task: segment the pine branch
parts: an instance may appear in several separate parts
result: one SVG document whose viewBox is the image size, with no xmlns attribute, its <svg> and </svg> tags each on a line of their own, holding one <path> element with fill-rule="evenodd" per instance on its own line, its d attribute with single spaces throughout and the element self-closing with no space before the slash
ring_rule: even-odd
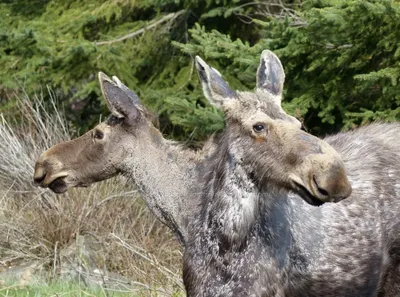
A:
<svg viewBox="0 0 400 297">
<path fill-rule="evenodd" d="M 94 43 L 98 46 L 113 44 L 113 43 L 120 42 L 129 38 L 132 38 L 139 35 L 144 33 L 147 30 L 149 30 L 169 20 L 175 19 L 176 18 L 181 15 L 185 12 L 185 10 L 181 10 L 175 13 L 171 13 L 165 16 L 159 20 L 143 28 L 136 31 L 120 37 L 109 41 L 102 41 Z"/>
</svg>

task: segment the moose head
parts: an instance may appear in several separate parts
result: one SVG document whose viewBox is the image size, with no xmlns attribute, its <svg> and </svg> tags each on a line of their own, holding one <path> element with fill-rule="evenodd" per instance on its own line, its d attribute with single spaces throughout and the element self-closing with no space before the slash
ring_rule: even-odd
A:
<svg viewBox="0 0 400 297">
<path fill-rule="evenodd" d="M 260 187 L 269 191 L 285 189 L 297 193 L 307 202 L 313 205 L 320 205 L 326 202 L 337 202 L 351 195 L 351 186 L 347 177 L 345 167 L 339 154 L 326 142 L 302 130 L 302 126 L 299 120 L 285 113 L 281 106 L 283 87 L 285 75 L 280 61 L 276 55 L 270 51 L 266 50 L 262 53 L 257 73 L 256 92 L 240 92 L 232 90 L 227 82 L 223 80 L 219 72 L 205 63 L 200 57 L 196 56 L 196 65 L 204 94 L 211 104 L 223 111 L 226 119 L 226 127 L 224 135 L 229 147 L 229 159 L 236 164 L 240 164 L 246 171 L 249 177 Z"/>
<path fill-rule="evenodd" d="M 155 142 L 162 139 L 162 134 L 152 125 L 153 117 L 144 107 L 135 93 L 128 88 L 116 77 L 110 78 L 100 72 L 99 79 L 103 95 L 111 112 L 111 116 L 106 121 L 101 123 L 85 134 L 73 140 L 55 145 L 42 154 L 35 164 L 34 181 L 42 187 L 48 187 L 56 193 L 63 193 L 70 187 L 86 186 L 92 183 L 109 178 L 123 171 L 128 159 L 140 149 L 140 144 L 147 140 Z"/>
</svg>

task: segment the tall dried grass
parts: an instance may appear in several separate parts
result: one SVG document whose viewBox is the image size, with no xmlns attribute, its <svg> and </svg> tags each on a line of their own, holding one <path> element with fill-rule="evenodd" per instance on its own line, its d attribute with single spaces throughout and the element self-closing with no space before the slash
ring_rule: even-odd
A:
<svg viewBox="0 0 400 297">
<path fill-rule="evenodd" d="M 32 181 L 35 159 L 48 148 L 58 142 L 68 140 L 70 136 L 67 122 L 62 112 L 57 109 L 54 98 L 47 107 L 39 97 L 31 98 L 25 97 L 19 99 L 19 108 L 18 123 L 6 119 L 1 114 L 0 121 L 0 268 L 35 260 L 41 261 L 51 271 L 50 275 L 56 278 L 62 259 L 59 255 L 62 250 L 73 244 L 78 235 L 90 234 L 98 238 L 104 248 L 104 264 L 109 271 L 118 272 L 145 288 L 160 290 L 169 296 L 177 291 L 182 293 L 181 272 L 181 254 L 179 246 L 174 237 L 168 229 L 157 221 L 138 196 L 134 188 L 121 178 L 116 178 L 95 184 L 88 188 L 72 189 L 65 194 L 56 195 L 49 190 L 36 187 Z"/>
</svg>

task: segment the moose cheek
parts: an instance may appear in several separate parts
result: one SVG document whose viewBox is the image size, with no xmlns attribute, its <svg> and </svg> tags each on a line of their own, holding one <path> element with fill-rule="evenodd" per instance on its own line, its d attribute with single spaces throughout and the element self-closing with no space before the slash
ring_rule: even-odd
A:
<svg viewBox="0 0 400 297">
<path fill-rule="evenodd" d="M 254 140 L 255 143 L 260 143 L 265 142 L 265 138 L 261 137 L 255 137 Z"/>
</svg>

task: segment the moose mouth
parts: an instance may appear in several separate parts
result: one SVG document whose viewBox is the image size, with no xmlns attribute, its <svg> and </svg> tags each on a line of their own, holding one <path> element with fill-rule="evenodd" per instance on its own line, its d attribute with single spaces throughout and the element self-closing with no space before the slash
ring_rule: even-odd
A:
<svg viewBox="0 0 400 297">
<path fill-rule="evenodd" d="M 38 170 L 39 171 L 35 171 L 34 180 L 35 184 L 43 188 L 50 188 L 53 192 L 57 193 L 57 194 L 66 192 L 69 186 L 68 186 L 66 180 L 65 182 L 65 178 L 69 175 L 67 174 L 62 172 L 49 177 L 47 173 L 46 173 L 43 169 L 42 172 Z"/>
<path fill-rule="evenodd" d="M 88 187 L 88 184 L 86 183 L 80 183 L 73 185 L 68 185 L 64 178 L 66 177 L 58 177 L 49 184 L 48 186 L 54 193 L 59 194 L 65 193 L 70 187 Z"/>
<path fill-rule="evenodd" d="M 59 177 L 52 181 L 48 186 L 54 193 L 60 194 L 65 192 L 68 190 L 68 186 L 63 177 Z"/>
<path fill-rule="evenodd" d="M 324 204 L 326 202 L 322 201 L 313 195 L 307 188 L 300 184 L 294 181 L 294 183 L 293 181 L 296 190 L 303 200 L 307 202 L 309 204 L 313 206 L 320 206 Z"/>
</svg>

